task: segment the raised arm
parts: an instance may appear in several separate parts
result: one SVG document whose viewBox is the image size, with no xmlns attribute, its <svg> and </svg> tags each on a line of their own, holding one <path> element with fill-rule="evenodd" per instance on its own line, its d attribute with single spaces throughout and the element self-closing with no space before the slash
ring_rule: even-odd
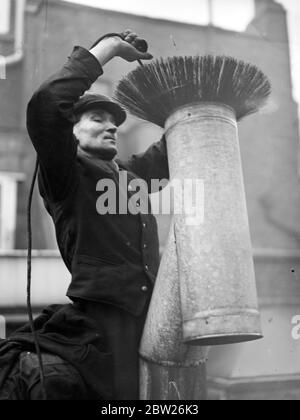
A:
<svg viewBox="0 0 300 420">
<path fill-rule="evenodd" d="M 169 170 L 167 154 L 167 149 L 166 140 L 164 135 L 161 140 L 151 145 L 144 153 L 138 154 L 133 155 L 128 161 L 123 163 L 124 167 L 146 181 L 148 185 L 149 191 L 157 192 L 152 190 L 151 186 L 151 180 L 169 180 Z"/>
<path fill-rule="evenodd" d="M 89 51 L 80 47 L 76 47 L 69 59 L 62 69 L 44 83 L 35 93 L 29 103 L 27 111 L 27 126 L 30 137 L 39 157 L 43 182 L 50 199 L 54 201 L 63 200 L 76 181 L 76 165 L 77 143 L 73 135 L 73 121 L 72 112 L 74 104 L 78 101 L 79 97 L 84 94 L 103 72 L 102 67 L 114 57 L 119 56 L 128 61 L 153 58 L 150 54 L 138 52 L 129 42 L 134 42 L 136 35 L 128 31 L 129 35 L 124 41 L 118 37 L 105 38 Z"/>
<path fill-rule="evenodd" d="M 76 171 L 75 166 L 77 150 L 77 144 L 73 135 L 73 128 L 72 111 L 74 104 L 80 97 L 102 73 L 101 65 L 90 52 L 80 47 L 76 47 L 64 67 L 44 83 L 34 94 L 28 105 L 27 114 L 27 129 L 38 155 L 44 182 L 47 186 L 47 192 L 52 200 L 63 200 L 71 186 L 71 182 L 76 182 Z"/>
</svg>

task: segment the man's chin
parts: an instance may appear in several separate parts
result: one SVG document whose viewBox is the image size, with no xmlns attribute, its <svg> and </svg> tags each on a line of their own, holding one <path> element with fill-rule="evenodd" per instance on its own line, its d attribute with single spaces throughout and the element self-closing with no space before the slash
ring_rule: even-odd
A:
<svg viewBox="0 0 300 420">
<path fill-rule="evenodd" d="M 117 154 L 117 149 L 115 148 L 106 148 L 104 149 L 98 149 L 96 153 L 98 157 L 104 160 L 113 160 Z"/>
</svg>

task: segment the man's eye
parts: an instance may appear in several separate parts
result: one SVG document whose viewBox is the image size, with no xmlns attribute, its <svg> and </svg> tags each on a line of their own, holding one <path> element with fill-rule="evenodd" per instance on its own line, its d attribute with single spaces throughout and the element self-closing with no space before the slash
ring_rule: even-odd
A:
<svg viewBox="0 0 300 420">
<path fill-rule="evenodd" d="M 103 122 L 101 118 L 94 118 L 93 121 L 101 123 Z"/>
</svg>

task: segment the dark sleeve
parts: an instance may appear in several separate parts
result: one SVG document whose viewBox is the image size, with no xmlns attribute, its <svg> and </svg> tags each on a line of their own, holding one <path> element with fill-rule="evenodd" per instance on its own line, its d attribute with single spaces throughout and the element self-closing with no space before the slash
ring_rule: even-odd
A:
<svg viewBox="0 0 300 420">
<path fill-rule="evenodd" d="M 138 176 L 143 179 L 147 182 L 149 189 L 151 186 L 151 180 L 169 180 L 169 169 L 167 153 L 167 148 L 165 136 L 163 136 L 161 140 L 155 143 L 148 148 L 144 153 L 133 155 L 125 164 L 128 169 Z M 163 188 L 159 188 L 160 191 Z M 152 188 L 152 192 L 155 192 Z"/>
<path fill-rule="evenodd" d="M 77 174 L 76 167 L 77 144 L 73 135 L 73 129 L 72 110 L 75 102 L 84 94 L 103 72 L 101 66 L 95 57 L 88 51 L 80 47 L 75 47 L 72 54 L 63 68 L 43 84 L 34 94 L 28 105 L 27 112 L 27 130 L 40 161 L 40 175 L 43 179 L 43 184 L 51 201 L 59 201 L 63 200 L 76 181 Z"/>
</svg>

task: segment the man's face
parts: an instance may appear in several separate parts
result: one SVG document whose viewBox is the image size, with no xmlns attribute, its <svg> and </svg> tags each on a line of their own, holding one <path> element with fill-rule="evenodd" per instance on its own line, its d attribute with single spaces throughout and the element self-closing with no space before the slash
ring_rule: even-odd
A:
<svg viewBox="0 0 300 420">
<path fill-rule="evenodd" d="M 117 127 L 114 116 L 105 110 L 99 109 L 94 109 L 83 114 L 78 122 L 74 125 L 74 129 L 73 131 L 75 136 L 79 142 L 79 148 L 90 155 L 104 159 L 109 160 L 113 159 L 117 153 Z"/>
</svg>

